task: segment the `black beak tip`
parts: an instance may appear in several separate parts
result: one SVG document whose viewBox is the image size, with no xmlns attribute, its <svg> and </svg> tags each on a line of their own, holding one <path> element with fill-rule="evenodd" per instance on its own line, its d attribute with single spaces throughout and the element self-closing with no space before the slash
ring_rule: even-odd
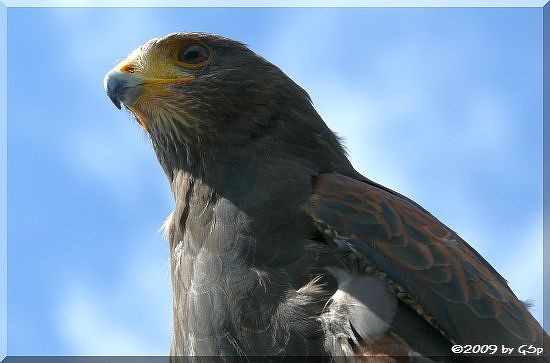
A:
<svg viewBox="0 0 550 363">
<path fill-rule="evenodd" d="M 120 110 L 121 110 L 121 104 L 120 100 L 117 95 L 113 94 L 109 92 L 108 91 L 108 96 L 112 102 L 115 106 L 116 107 Z"/>
<path fill-rule="evenodd" d="M 110 99 L 113 103 L 120 111 L 121 105 L 120 92 L 123 85 L 119 78 L 117 74 L 119 72 L 111 70 L 105 77 L 104 80 L 104 87 L 107 94 Z"/>
<path fill-rule="evenodd" d="M 123 104 L 128 107 L 134 104 L 134 103 L 141 93 L 143 81 L 141 77 L 126 73 L 117 69 L 113 69 L 107 73 L 104 79 L 104 88 L 108 96 L 115 106 L 120 110 Z"/>
</svg>

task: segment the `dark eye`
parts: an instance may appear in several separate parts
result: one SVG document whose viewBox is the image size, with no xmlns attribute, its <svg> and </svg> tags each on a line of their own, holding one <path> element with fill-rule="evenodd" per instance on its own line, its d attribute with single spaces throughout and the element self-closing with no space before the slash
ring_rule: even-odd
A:
<svg viewBox="0 0 550 363">
<path fill-rule="evenodd" d="M 178 60 L 186 64 L 194 65 L 199 64 L 205 61 L 209 58 L 209 49 L 205 45 L 198 43 L 192 43 L 183 47 L 180 51 L 178 55 Z"/>
</svg>

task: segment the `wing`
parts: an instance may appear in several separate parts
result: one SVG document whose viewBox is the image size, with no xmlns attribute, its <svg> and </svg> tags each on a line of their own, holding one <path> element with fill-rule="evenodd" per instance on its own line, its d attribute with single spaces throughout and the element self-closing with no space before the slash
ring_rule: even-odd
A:
<svg viewBox="0 0 550 363">
<path fill-rule="evenodd" d="M 522 302 L 518 300 L 502 277 L 471 247 L 455 233 L 413 201 L 366 180 L 360 181 L 337 174 L 322 174 L 314 178 L 313 192 L 307 210 L 326 239 L 340 243 L 344 241 L 373 264 L 375 268 L 386 274 L 392 282 L 391 287 L 401 302 L 409 306 L 445 336 L 449 341 L 461 344 L 505 344 L 516 347 L 522 344 L 537 344 L 541 347 L 545 333 Z"/>
</svg>

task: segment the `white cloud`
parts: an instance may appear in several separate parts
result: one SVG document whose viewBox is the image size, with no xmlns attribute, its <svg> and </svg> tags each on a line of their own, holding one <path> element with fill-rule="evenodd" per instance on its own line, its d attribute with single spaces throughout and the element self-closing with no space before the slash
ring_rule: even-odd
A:
<svg viewBox="0 0 550 363">
<path fill-rule="evenodd" d="M 151 185 L 151 180 L 158 180 L 160 184 L 164 180 L 159 180 L 162 175 L 162 170 L 158 164 L 149 141 L 142 131 L 138 130 L 139 126 L 128 117 L 123 117 L 113 111 L 113 120 L 105 120 L 84 122 L 84 124 L 95 122 L 94 127 L 83 126 L 73 131 L 72 138 L 69 142 L 68 148 L 74 152 L 63 155 L 69 159 L 72 171 L 82 178 L 96 186 L 104 186 L 117 199 L 127 201 L 145 192 L 142 188 Z M 109 134 L 106 138 L 105 132 Z"/>
<path fill-rule="evenodd" d="M 71 347 L 69 352 L 64 352 L 71 354 L 100 355 L 146 355 L 151 350 L 147 348 L 148 342 L 142 340 L 127 326 L 123 324 L 117 324 L 113 317 L 105 316 L 105 306 L 95 300 L 95 296 L 87 291 L 73 290 L 62 309 L 61 321 L 63 325 L 62 331 L 67 347 Z"/>
<path fill-rule="evenodd" d="M 150 240 L 146 243 L 136 246 L 135 253 L 124 257 L 128 263 L 121 265 L 121 270 L 115 270 L 111 282 L 100 286 L 87 279 L 81 277 L 68 285 L 65 296 L 56 313 L 58 333 L 64 344 L 59 354 L 92 355 L 168 355 L 171 332 L 171 293 L 167 257 L 159 253 L 159 249 L 154 247 Z"/>
</svg>

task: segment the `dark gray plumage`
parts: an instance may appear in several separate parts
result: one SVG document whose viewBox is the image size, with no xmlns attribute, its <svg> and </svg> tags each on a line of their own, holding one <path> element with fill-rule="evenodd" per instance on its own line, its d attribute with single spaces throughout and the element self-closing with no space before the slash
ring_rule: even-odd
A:
<svg viewBox="0 0 550 363">
<path fill-rule="evenodd" d="M 130 110 L 147 131 L 170 184 L 176 207 L 164 226 L 170 244 L 174 305 L 174 332 L 171 355 L 287 356 L 298 355 L 370 356 L 369 361 L 438 361 L 447 359 L 452 343 L 541 344 L 546 334 L 493 268 L 458 236 L 414 202 L 365 178 L 352 168 L 339 141 L 315 111 L 307 93 L 280 70 L 236 41 L 204 33 L 176 33 L 147 42 L 106 75 L 105 85 L 110 98 Z"/>
</svg>

